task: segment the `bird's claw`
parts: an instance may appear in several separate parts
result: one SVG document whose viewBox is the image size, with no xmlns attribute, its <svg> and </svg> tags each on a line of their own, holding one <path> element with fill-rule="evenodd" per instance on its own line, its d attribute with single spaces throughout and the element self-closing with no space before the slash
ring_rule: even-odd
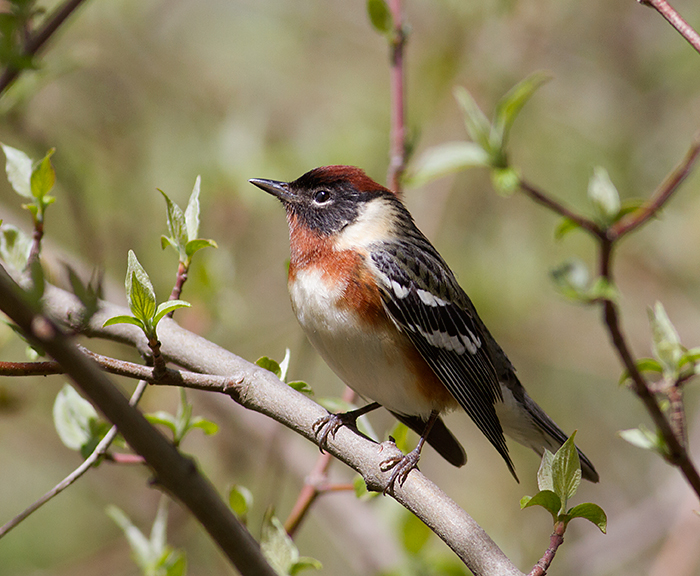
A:
<svg viewBox="0 0 700 576">
<path fill-rule="evenodd" d="M 338 430 L 343 426 L 354 425 L 356 418 L 350 413 L 340 413 L 336 414 L 331 413 L 319 419 L 312 424 L 312 431 L 316 434 L 320 451 L 324 452 L 327 447 L 328 438 L 334 438 Z"/>
<path fill-rule="evenodd" d="M 394 495 L 394 491 L 397 481 L 399 486 L 403 486 L 409 474 L 413 469 L 417 469 L 417 465 L 420 458 L 420 450 L 415 449 L 405 455 L 392 457 L 381 462 L 380 467 L 382 471 L 393 470 L 386 487 L 383 491 L 383 495 Z"/>
</svg>

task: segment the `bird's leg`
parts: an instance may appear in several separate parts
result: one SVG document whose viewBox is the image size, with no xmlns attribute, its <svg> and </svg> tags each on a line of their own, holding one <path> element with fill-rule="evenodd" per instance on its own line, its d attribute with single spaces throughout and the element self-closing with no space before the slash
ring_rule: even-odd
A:
<svg viewBox="0 0 700 576">
<path fill-rule="evenodd" d="M 317 436 L 320 450 L 323 452 L 327 445 L 327 441 L 329 437 L 334 437 L 338 429 L 343 426 L 350 426 L 355 428 L 357 418 L 376 409 L 381 407 L 380 403 L 374 402 L 363 407 L 346 412 L 335 414 L 330 414 L 317 420 L 312 427 Z"/>
<path fill-rule="evenodd" d="M 404 484 L 410 471 L 417 467 L 421 451 L 428 435 L 439 416 L 439 411 L 433 410 L 423 432 L 420 437 L 417 446 L 407 454 L 400 457 L 394 457 L 386 460 L 381 463 L 381 469 L 384 471 L 394 468 L 386 488 L 382 491 L 384 495 L 393 494 L 395 485 L 398 480 L 399 486 Z"/>
</svg>

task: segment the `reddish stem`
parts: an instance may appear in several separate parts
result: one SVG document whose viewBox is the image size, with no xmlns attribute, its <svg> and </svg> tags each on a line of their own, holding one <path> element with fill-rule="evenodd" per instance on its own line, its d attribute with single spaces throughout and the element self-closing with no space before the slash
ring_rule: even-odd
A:
<svg viewBox="0 0 700 576">
<path fill-rule="evenodd" d="M 530 572 L 528 576 L 542 576 L 546 575 L 547 571 L 553 560 L 559 546 L 563 543 L 564 539 L 563 536 L 566 529 L 566 524 L 563 522 L 557 521 L 554 526 L 554 530 L 550 538 L 550 546 L 545 552 L 542 558 L 538 561 Z"/>
<path fill-rule="evenodd" d="M 663 17 L 692 45 L 694 49 L 700 53 L 700 36 L 680 15 L 666 0 L 637 0 L 642 4 L 653 8 Z"/>
<path fill-rule="evenodd" d="M 388 4 L 394 25 L 393 33 L 390 41 L 391 83 L 391 129 L 390 156 L 388 176 L 388 186 L 399 197 L 402 193 L 402 177 L 406 167 L 406 147 L 405 106 L 405 86 L 404 49 L 406 41 L 406 34 L 404 29 L 402 4 L 402 0 L 389 0 Z"/>
</svg>

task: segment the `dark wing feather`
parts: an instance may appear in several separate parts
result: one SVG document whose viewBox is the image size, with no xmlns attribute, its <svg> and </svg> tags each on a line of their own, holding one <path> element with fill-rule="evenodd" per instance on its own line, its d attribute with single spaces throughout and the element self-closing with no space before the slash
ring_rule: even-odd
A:
<svg viewBox="0 0 700 576">
<path fill-rule="evenodd" d="M 386 310 L 398 327 L 406 334 L 441 381 L 505 460 L 511 472 L 515 475 L 501 426 L 493 405 L 502 398 L 498 375 L 491 359 L 487 340 L 489 336 L 469 300 L 444 262 L 432 245 L 417 229 L 413 227 L 411 242 L 383 243 L 371 249 L 371 259 L 379 272 L 380 286 Z"/>
</svg>

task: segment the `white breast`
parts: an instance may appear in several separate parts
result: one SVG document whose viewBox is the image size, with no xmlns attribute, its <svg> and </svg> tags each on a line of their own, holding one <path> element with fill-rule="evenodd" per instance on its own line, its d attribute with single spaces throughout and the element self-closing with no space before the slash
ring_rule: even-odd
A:
<svg viewBox="0 0 700 576">
<path fill-rule="evenodd" d="M 393 411 L 409 415 L 428 416 L 433 408 L 419 392 L 415 376 L 404 362 L 400 352 L 404 343 L 402 336 L 391 327 L 387 326 L 367 337 L 356 328 L 357 324 L 352 311 L 345 307 L 338 308 L 335 304 L 342 297 L 344 286 L 329 287 L 320 268 L 308 268 L 297 271 L 295 280 L 290 286 L 290 294 L 293 308 L 301 325 L 310 341 L 332 370 L 350 387 L 366 399 L 376 401 Z"/>
</svg>

